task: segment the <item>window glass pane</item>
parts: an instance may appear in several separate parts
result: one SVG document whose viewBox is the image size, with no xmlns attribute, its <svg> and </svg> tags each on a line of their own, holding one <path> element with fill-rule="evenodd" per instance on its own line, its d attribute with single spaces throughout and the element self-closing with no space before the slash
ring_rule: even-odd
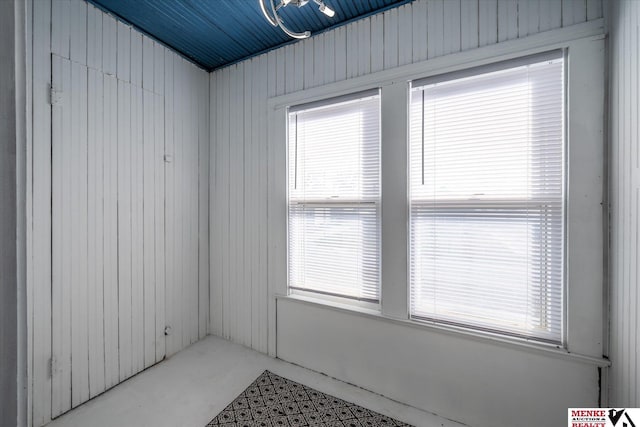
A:
<svg viewBox="0 0 640 427">
<path fill-rule="evenodd" d="M 358 208 L 346 207 L 307 207 L 299 205 L 290 208 L 290 220 L 289 224 L 290 242 L 290 285 L 296 288 L 319 291 L 330 294 L 346 296 L 362 300 L 377 301 L 379 274 L 377 243 L 378 233 L 377 208 L 375 206 Z"/>
<path fill-rule="evenodd" d="M 379 207 L 380 195 L 380 150 L 379 107 L 380 99 L 378 95 L 348 100 L 289 113 L 289 286 L 292 288 L 377 302 L 379 297 L 380 243 Z"/>
<path fill-rule="evenodd" d="M 417 87 L 411 91 L 410 200 L 410 246 L 411 316 L 418 319 L 457 324 L 554 342 L 562 342 L 564 201 L 563 134 L 563 59 L 557 58 Z"/>
</svg>

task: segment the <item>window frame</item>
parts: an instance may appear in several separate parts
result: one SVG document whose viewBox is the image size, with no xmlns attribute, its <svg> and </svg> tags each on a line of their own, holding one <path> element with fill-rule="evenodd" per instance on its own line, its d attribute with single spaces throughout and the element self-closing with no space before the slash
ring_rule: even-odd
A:
<svg viewBox="0 0 640 427">
<path fill-rule="evenodd" d="M 568 92 L 565 86 L 567 73 L 567 49 L 556 49 L 531 55 L 523 56 L 508 60 L 494 62 L 483 66 L 471 67 L 448 73 L 436 74 L 426 78 L 411 80 L 410 85 L 410 96 L 408 100 L 411 109 L 412 98 L 411 93 L 430 84 L 457 80 L 495 72 L 506 71 L 528 65 L 547 61 L 562 60 L 562 77 L 563 82 L 562 105 L 562 129 L 561 142 L 562 148 L 560 160 L 562 164 L 561 213 L 562 256 L 561 269 L 561 302 L 560 313 L 561 319 L 559 340 L 503 329 L 496 325 L 481 325 L 470 320 L 467 324 L 464 318 L 449 319 L 441 318 L 436 315 L 411 314 L 411 299 L 409 303 L 409 316 L 410 320 L 426 324 L 447 325 L 498 335 L 548 344 L 566 346 L 566 339 L 566 258 L 567 226 L 566 228 L 568 165 L 567 159 L 568 141 L 566 129 L 567 123 L 567 110 Z M 509 208 L 501 208 L 506 211 L 510 209 L 517 210 L 531 206 L 531 199 L 519 197 L 502 199 L 452 199 L 443 202 L 456 206 L 460 211 L 472 212 L 476 207 L 496 204 L 513 205 Z M 410 158 L 407 167 L 409 192 L 409 233 L 411 233 L 411 207 L 413 203 L 423 206 L 432 202 L 413 201 L 411 197 L 411 168 Z M 411 234 L 408 241 L 409 247 L 409 298 L 411 298 Z M 438 218 L 459 218 L 455 214 L 434 214 Z M 411 154 L 411 140 L 409 135 L 409 157 Z M 423 174 L 428 168 L 423 163 Z"/>
<path fill-rule="evenodd" d="M 545 351 L 558 352 L 577 357 L 601 358 L 606 338 L 606 283 L 604 279 L 606 252 L 604 241 L 606 227 L 605 194 L 606 153 L 604 142 L 604 117 L 605 77 L 604 38 L 600 25 L 594 24 L 529 37 L 376 72 L 355 78 L 272 97 L 268 100 L 269 122 L 269 194 L 273 201 L 269 206 L 270 242 L 269 306 L 270 354 L 276 354 L 276 299 L 288 298 L 286 247 L 287 232 L 286 201 L 286 111 L 288 106 L 376 88 L 381 89 L 381 192 L 382 196 L 381 299 L 379 317 L 417 327 L 449 334 L 522 348 L 534 347 Z M 564 342 L 560 345 L 552 345 L 526 339 L 471 330 L 454 326 L 436 325 L 409 320 L 408 160 L 409 134 L 409 82 L 444 73 L 448 73 L 545 52 L 556 49 L 566 49 L 567 141 L 566 264 Z M 316 303 L 332 307 L 333 303 L 319 299 Z"/>
<path fill-rule="evenodd" d="M 289 234 L 290 215 L 292 203 L 302 207 L 319 208 L 326 208 L 334 206 L 344 207 L 353 209 L 361 206 L 374 208 L 377 222 L 377 239 L 379 250 L 381 250 L 381 226 L 380 222 L 381 212 L 381 187 L 377 199 L 372 201 L 349 198 L 340 198 L 335 200 L 325 199 L 315 199 L 307 201 L 291 201 L 289 176 L 291 165 L 289 161 L 291 159 L 289 130 L 290 126 L 290 114 L 317 108 L 339 105 L 351 101 L 357 101 L 375 96 L 381 106 L 381 99 L 380 92 L 377 88 L 354 92 L 311 102 L 307 102 L 288 106 L 286 114 L 287 128 L 286 138 L 287 142 L 286 154 L 287 160 L 286 164 L 287 176 L 287 263 L 290 259 Z M 308 288 L 295 287 L 290 285 L 290 266 L 287 264 L 287 285 L 288 293 L 295 294 L 312 298 L 370 309 L 377 309 L 381 302 L 381 287 L 380 266 L 378 266 L 378 300 L 363 298 L 352 297 L 345 295 Z M 381 140 L 379 135 L 378 147 L 380 150 Z M 379 120 L 378 129 L 382 126 Z M 294 171 L 295 177 L 298 171 Z M 378 177 L 381 182 L 380 173 Z M 380 172 L 380 165 L 377 170 Z"/>
</svg>

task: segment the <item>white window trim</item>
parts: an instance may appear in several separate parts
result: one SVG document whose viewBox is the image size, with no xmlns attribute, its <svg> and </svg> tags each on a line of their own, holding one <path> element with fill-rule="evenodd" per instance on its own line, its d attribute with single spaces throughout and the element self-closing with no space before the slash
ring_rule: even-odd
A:
<svg viewBox="0 0 640 427">
<path fill-rule="evenodd" d="M 316 292 L 299 289 L 290 289 L 287 296 L 296 296 L 298 299 L 325 305 L 330 305 L 344 308 L 350 310 L 356 310 L 371 313 L 380 313 L 380 304 L 376 303 L 358 300 L 334 295 L 327 295 Z"/>
<path fill-rule="evenodd" d="M 370 191 L 360 194 L 361 200 L 356 196 L 344 198 L 340 194 L 336 200 L 323 200 L 318 196 L 314 196 L 311 200 L 307 200 L 306 196 L 292 196 L 291 182 L 289 180 L 292 168 L 295 168 L 294 176 L 298 176 L 298 164 L 294 165 L 290 163 L 292 157 L 291 136 L 287 131 L 287 166 L 288 211 L 287 224 L 290 225 L 291 205 L 306 206 L 319 206 L 326 207 L 342 205 L 350 208 L 368 210 L 374 209 L 377 232 L 375 238 L 377 246 L 376 251 L 380 251 L 380 219 L 381 205 L 380 194 L 381 190 L 378 186 L 376 198 Z M 330 109 L 341 105 L 346 101 L 352 103 L 350 108 L 362 108 L 364 99 L 366 112 L 369 108 L 369 99 L 375 99 L 376 105 L 380 105 L 380 90 L 375 90 L 346 94 L 345 96 L 328 98 L 323 101 L 293 105 L 288 108 L 287 123 L 287 130 L 291 129 L 291 115 L 321 107 Z M 376 300 L 365 298 L 360 298 L 336 291 L 331 293 L 321 289 L 310 287 L 305 287 L 306 283 L 295 287 L 289 282 L 289 292 L 305 295 L 316 295 L 318 299 L 325 299 L 329 301 L 337 301 L 362 307 L 375 308 L 380 305 L 380 281 L 378 276 L 376 284 L 378 294 Z M 380 135 L 378 134 L 376 141 L 378 159 L 380 157 Z M 380 183 L 380 165 L 377 164 L 377 178 Z M 362 290 L 369 289 L 363 279 Z M 368 155 L 373 153 L 371 147 L 367 146 Z M 290 239 L 287 235 L 287 245 L 289 251 Z M 289 252 L 286 260 L 291 261 L 291 256 Z M 376 115 L 379 119 L 379 109 L 376 108 Z M 379 120 L 375 126 L 380 129 Z M 296 128 L 298 125 L 298 119 L 296 119 Z M 364 269 L 364 262 L 360 267 Z M 292 277 L 287 274 L 288 280 Z M 378 271 L 381 266 L 377 265 Z"/>
<path fill-rule="evenodd" d="M 451 315 L 441 312 L 437 308 L 441 303 L 449 307 L 449 303 L 456 304 L 446 296 L 440 301 L 439 287 L 436 283 L 432 283 L 424 277 L 420 277 L 420 272 L 422 268 L 430 269 L 423 264 L 421 246 L 416 246 L 418 239 L 424 239 L 420 245 L 426 245 L 431 249 L 426 252 L 434 251 L 440 254 L 441 246 L 432 246 L 435 242 L 425 235 L 420 234 L 422 230 L 435 228 L 437 235 L 440 221 L 431 224 L 428 219 L 435 215 L 438 219 L 444 214 L 448 219 L 449 213 L 442 214 L 437 206 L 435 212 L 431 210 L 431 202 L 434 198 L 443 202 L 446 207 L 453 201 L 459 209 L 472 210 L 480 206 L 494 207 L 496 203 L 501 204 L 508 200 L 510 207 L 500 206 L 501 212 L 507 215 L 512 212 L 527 209 L 527 218 L 538 217 L 541 213 L 528 212 L 532 201 L 530 194 L 514 193 L 507 196 L 495 196 L 485 199 L 480 195 L 478 199 L 474 198 L 459 199 L 457 191 L 447 187 L 453 193 L 442 196 L 433 188 L 424 185 L 426 181 L 438 183 L 438 174 L 433 175 L 433 167 L 426 157 L 428 153 L 438 152 L 438 142 L 429 140 L 425 135 L 429 126 L 435 126 L 434 134 L 438 133 L 439 120 L 446 117 L 445 121 L 458 120 L 453 117 L 439 115 L 427 119 L 425 115 L 428 108 L 436 107 L 436 113 L 441 101 L 448 103 L 451 92 L 446 91 L 447 85 L 461 85 L 462 94 L 457 91 L 451 101 L 457 96 L 463 96 L 474 91 L 467 83 L 469 78 L 477 88 L 478 82 L 491 75 L 495 76 L 499 73 L 504 73 L 499 81 L 492 81 L 493 87 L 497 87 L 508 82 L 521 81 L 523 67 L 528 68 L 527 75 L 531 72 L 529 88 L 535 94 L 541 96 L 552 96 L 546 89 L 536 89 L 537 84 L 531 81 L 549 83 L 553 82 L 560 91 L 554 90 L 554 107 L 561 107 L 557 110 L 558 114 L 553 122 L 556 123 L 553 150 L 558 150 L 552 166 L 545 162 L 543 166 L 539 164 L 541 175 L 530 176 L 531 182 L 526 185 L 535 185 L 538 179 L 552 179 L 556 172 L 561 172 L 557 181 L 553 181 L 555 185 L 543 186 L 544 190 L 536 188 L 535 205 L 539 203 L 543 205 L 549 203 L 548 209 L 553 213 L 544 222 L 553 231 L 548 231 L 561 239 L 560 243 L 554 244 L 555 239 L 551 238 L 547 243 L 537 243 L 528 242 L 534 245 L 540 244 L 554 248 L 553 253 L 560 252 L 561 256 L 548 259 L 544 253 L 538 256 L 545 257 L 544 265 L 548 267 L 550 261 L 554 266 L 549 269 L 559 274 L 555 280 L 550 275 L 539 281 L 529 282 L 527 287 L 547 291 L 550 299 L 538 307 L 536 301 L 527 296 L 527 307 L 531 307 L 539 315 L 550 310 L 554 320 L 557 316 L 564 317 L 564 266 L 565 252 L 564 248 L 565 236 L 565 216 L 566 194 L 565 189 L 566 179 L 566 139 L 564 129 L 565 125 L 566 95 L 564 84 L 566 71 L 564 65 L 566 61 L 565 56 L 566 50 L 552 50 L 538 55 L 528 56 L 505 62 L 500 62 L 477 68 L 469 68 L 458 72 L 442 74 L 411 82 L 411 119 L 410 156 L 411 162 L 409 175 L 411 219 L 410 230 L 419 234 L 410 236 L 410 255 L 411 263 L 410 274 L 415 274 L 410 277 L 410 319 L 427 323 L 440 323 L 463 327 L 473 328 L 490 333 L 509 335 L 517 337 L 555 344 L 563 344 L 565 331 L 563 319 L 558 322 L 547 320 L 546 330 L 543 325 L 539 325 L 544 330 L 537 330 L 534 326 L 527 330 L 527 326 L 513 327 L 501 322 L 496 313 L 496 320 L 486 321 L 475 319 L 473 315 L 466 317 L 459 313 Z M 529 143 L 542 144 L 539 149 L 545 150 L 545 154 L 541 154 L 540 158 L 547 159 L 546 142 L 536 139 Z M 418 128 L 422 128 L 422 153 L 414 144 L 420 141 L 420 134 L 415 133 Z M 530 125 L 532 130 L 541 125 L 547 130 L 548 123 L 532 121 Z M 454 284 L 456 298 L 464 298 L 463 291 Z M 413 168 L 422 157 L 422 171 Z M 512 304 L 518 304 L 514 299 L 508 302 L 496 301 L 497 304 Z M 540 108 L 548 108 L 547 103 L 551 99 L 545 98 L 546 102 L 541 102 Z M 483 106 L 471 109 L 476 113 L 483 108 L 484 102 L 480 102 Z M 419 292 L 424 292 L 436 300 L 421 296 Z M 503 286 L 514 283 L 512 279 L 507 282 L 502 281 Z M 420 111 L 415 106 L 422 103 L 422 118 Z M 450 272 L 436 269 L 447 277 Z M 528 269 L 535 271 L 536 267 L 530 263 Z M 547 168 L 561 168 L 550 173 Z M 423 209 L 428 209 L 430 214 L 420 213 Z M 539 74 L 540 70 L 545 70 L 544 77 Z M 422 174 L 422 187 L 418 182 Z M 464 122 L 458 122 L 458 126 L 464 126 Z M 461 236 L 452 235 L 451 238 L 461 238 Z M 483 216 L 481 221 L 485 221 L 489 218 Z M 441 170 L 436 160 L 436 169 Z M 533 162 L 536 158 L 529 158 L 528 161 Z M 534 260 L 529 257 L 528 264 Z M 487 191 L 496 191 L 494 187 Z M 434 302 L 433 306 L 429 306 L 429 302 Z M 552 77 L 548 74 L 553 69 Z M 445 217 L 444 224 L 449 224 Z M 446 183 L 450 177 L 447 173 Z M 497 278 L 499 282 L 505 279 Z M 493 173 L 502 173 L 494 170 Z M 519 293 L 519 298 L 524 294 Z M 534 313 L 531 318 L 536 318 Z M 488 89 L 483 85 L 482 89 Z M 471 160 L 464 156 L 465 160 Z M 471 246 L 467 250 L 473 250 Z M 484 308 L 492 308 L 485 305 Z M 516 322 L 515 318 L 511 319 Z"/>
<path fill-rule="evenodd" d="M 429 60 L 272 98 L 268 101 L 269 121 L 269 201 L 270 228 L 269 266 L 269 354 L 276 356 L 276 298 L 288 295 L 287 285 L 286 150 L 286 112 L 288 106 L 347 94 L 378 87 L 382 94 L 381 114 L 382 248 L 381 318 L 466 336 L 477 336 L 461 329 L 408 321 L 409 306 L 408 277 L 408 157 L 409 81 L 556 49 L 567 49 L 567 159 L 568 163 L 566 221 L 567 234 L 565 328 L 566 344 L 564 348 L 511 337 L 484 335 L 490 341 L 512 344 L 526 349 L 532 346 L 601 360 L 605 338 L 604 237 L 604 218 L 602 205 L 604 186 L 604 39 L 603 20 L 597 20 L 502 43 Z M 305 300 L 331 307 L 332 303 L 326 300 L 305 297 Z M 354 307 L 358 313 L 362 308 Z"/>
</svg>

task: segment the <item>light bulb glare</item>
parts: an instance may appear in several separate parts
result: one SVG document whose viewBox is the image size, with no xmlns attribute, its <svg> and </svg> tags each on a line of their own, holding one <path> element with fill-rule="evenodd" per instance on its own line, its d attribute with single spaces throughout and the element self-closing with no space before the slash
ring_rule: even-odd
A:
<svg viewBox="0 0 640 427">
<path fill-rule="evenodd" d="M 335 11 L 329 7 L 324 4 L 320 4 L 319 9 L 319 10 L 327 16 L 330 17 L 334 17 L 335 13 Z"/>
</svg>

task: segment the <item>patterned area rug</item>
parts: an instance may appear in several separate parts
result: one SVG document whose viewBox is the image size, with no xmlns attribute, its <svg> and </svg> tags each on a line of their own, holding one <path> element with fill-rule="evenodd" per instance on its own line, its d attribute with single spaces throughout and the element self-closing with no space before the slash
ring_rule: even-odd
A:
<svg viewBox="0 0 640 427">
<path fill-rule="evenodd" d="M 411 426 L 359 406 L 320 392 L 314 389 L 276 375 L 268 371 L 264 371 L 253 383 L 206 426 L 251 427 L 258 426 L 265 427 L 288 426 L 293 427 L 306 426 L 351 427 L 376 426 Z"/>
</svg>

